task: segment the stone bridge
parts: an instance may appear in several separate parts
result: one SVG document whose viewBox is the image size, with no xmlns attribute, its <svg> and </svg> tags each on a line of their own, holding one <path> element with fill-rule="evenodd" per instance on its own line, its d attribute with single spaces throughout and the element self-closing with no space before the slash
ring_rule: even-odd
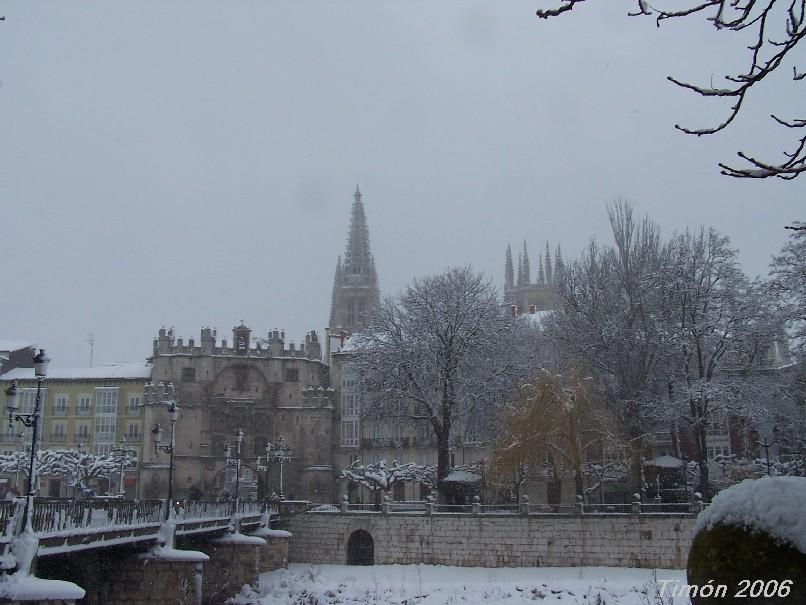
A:
<svg viewBox="0 0 806 605">
<path fill-rule="evenodd" d="M 37 578 L 72 582 L 84 590 L 86 595 L 81 602 L 90 605 L 161 605 L 179 603 L 193 605 L 221 603 L 238 592 L 243 584 L 257 584 L 259 573 L 286 566 L 289 534 L 269 528 L 276 511 L 267 510 L 256 502 L 240 502 L 236 512 L 233 502 L 188 502 L 168 512 L 165 501 L 91 500 L 87 501 L 35 500 L 31 522 L 36 546 L 32 571 Z M 24 573 L 11 574 L 20 563 L 21 541 L 26 535 L 21 525 L 24 500 L 0 502 L 0 522 L 6 530 L 0 540 L 1 557 L 0 603 L 41 601 L 15 596 L 15 584 Z"/>
</svg>

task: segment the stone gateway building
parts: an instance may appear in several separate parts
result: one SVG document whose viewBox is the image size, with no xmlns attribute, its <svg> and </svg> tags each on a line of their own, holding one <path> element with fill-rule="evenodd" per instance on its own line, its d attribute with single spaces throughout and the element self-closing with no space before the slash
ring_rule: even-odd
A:
<svg viewBox="0 0 806 605">
<path fill-rule="evenodd" d="M 320 501 L 333 499 L 334 473 L 330 452 L 334 392 L 328 381 L 328 368 L 322 360 L 322 349 L 316 332 L 311 331 L 300 346 L 286 345 L 284 333 L 276 330 L 252 344 L 251 330 L 242 322 L 233 328 L 232 344 L 217 341 L 216 329 L 202 328 L 199 341 L 176 339 L 173 330 L 162 328 L 154 341 L 152 358 L 154 383 L 174 383 L 179 414 L 176 423 L 173 488 L 175 497 L 226 498 L 235 496 L 235 434 L 240 429 L 244 434 L 241 446 L 241 474 L 238 482 L 240 498 L 261 498 L 273 492 L 280 493 L 279 464 L 266 464 L 266 443 L 289 445 L 291 458 L 283 466 L 285 496 L 290 499 L 303 497 Z M 153 428 L 157 423 L 164 429 L 162 445 L 169 443 L 171 426 L 166 404 L 145 407 L 146 435 L 141 473 L 141 498 L 163 498 L 168 492 L 169 454 L 164 452 L 155 453 Z M 229 462 L 226 455 L 227 445 L 233 446 Z"/>
</svg>

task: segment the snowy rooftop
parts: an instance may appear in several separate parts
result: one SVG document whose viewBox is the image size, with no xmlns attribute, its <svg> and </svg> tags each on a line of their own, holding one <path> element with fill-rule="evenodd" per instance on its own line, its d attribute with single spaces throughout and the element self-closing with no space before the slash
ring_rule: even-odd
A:
<svg viewBox="0 0 806 605">
<path fill-rule="evenodd" d="M 644 466 L 654 466 L 664 468 L 679 468 L 683 466 L 683 461 L 673 456 L 667 455 L 661 455 L 651 460 L 644 462 Z"/>
<path fill-rule="evenodd" d="M 459 470 L 454 470 L 446 476 L 443 481 L 447 482 L 464 483 L 473 483 L 481 481 L 481 476 L 467 471 Z"/>
<path fill-rule="evenodd" d="M 146 379 L 151 377 L 151 366 L 144 362 L 127 362 L 110 364 L 87 368 L 48 368 L 47 379 L 55 380 L 84 379 Z M 16 368 L 0 376 L 0 380 L 34 380 L 34 368 Z"/>
<path fill-rule="evenodd" d="M 33 341 L 21 340 L 0 340 L 0 352 L 10 352 L 35 346 L 35 343 Z"/>
</svg>

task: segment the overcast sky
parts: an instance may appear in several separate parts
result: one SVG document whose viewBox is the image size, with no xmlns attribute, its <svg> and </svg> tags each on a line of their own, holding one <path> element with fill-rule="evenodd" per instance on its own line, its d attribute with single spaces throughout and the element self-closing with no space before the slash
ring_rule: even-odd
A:
<svg viewBox="0 0 806 605">
<path fill-rule="evenodd" d="M 297 343 L 310 328 L 322 333 L 328 318 L 334 266 L 346 240 L 352 194 L 357 182 L 362 189 L 382 291 L 395 293 L 413 278 L 470 263 L 502 284 L 505 245 L 528 243 L 533 266 L 546 241 L 561 244 L 566 259 L 577 256 L 592 235 L 609 242 L 605 204 L 620 196 L 661 224 L 666 233 L 706 223 L 730 236 L 749 274 L 766 273 L 769 258 L 786 240 L 785 224 L 805 218 L 804 181 L 739 181 L 718 175 L 717 160 L 731 160 L 738 149 L 777 158 L 792 134 L 770 126 L 768 113 L 803 107 L 802 92 L 782 73 L 748 100 L 748 109 L 728 133 L 699 139 L 675 131 L 674 123 L 703 127 L 724 116 L 725 107 L 683 92 L 664 80 L 670 74 L 705 83 L 736 62 L 735 49 L 698 18 L 657 28 L 651 20 L 626 17 L 632 1 L 603 0 L 582 4 L 571 14 L 549 22 L 533 17 L 540 0 L 341 1 L 291 0 L 267 2 L 0 2 L 0 164 L 4 292 L 0 306 L 0 339 L 27 338 L 47 348 L 56 367 L 89 364 L 88 333 L 95 335 L 95 363 L 144 359 L 160 326 L 175 326 L 178 336 L 197 338 L 201 325 L 215 326 L 224 338 L 241 318 L 259 334 L 281 327 Z"/>
</svg>

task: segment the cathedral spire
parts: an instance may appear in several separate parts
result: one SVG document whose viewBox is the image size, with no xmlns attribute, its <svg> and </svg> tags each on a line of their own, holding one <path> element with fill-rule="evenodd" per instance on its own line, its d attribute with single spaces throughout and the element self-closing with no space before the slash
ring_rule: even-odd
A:
<svg viewBox="0 0 806 605">
<path fill-rule="evenodd" d="M 358 276 L 369 281 L 374 275 L 374 261 L 370 249 L 369 233 L 361 193 L 357 184 L 352 207 L 351 218 L 347 246 L 344 254 L 343 273 L 345 277 Z"/>
<path fill-rule="evenodd" d="M 517 286 L 520 287 L 524 286 L 523 279 L 523 257 L 521 252 L 518 256 L 517 277 Z"/>
<path fill-rule="evenodd" d="M 539 255 L 538 268 L 538 274 L 537 281 L 538 285 L 546 285 L 545 276 L 544 265 L 542 255 Z"/>
<path fill-rule="evenodd" d="M 507 245 L 506 253 L 505 266 L 504 286 L 505 290 L 513 289 L 514 285 L 514 273 L 511 249 L 511 245 Z"/>
<path fill-rule="evenodd" d="M 357 184 L 352 205 L 348 238 L 344 255 L 339 257 L 335 273 L 329 326 L 334 329 L 339 328 L 349 333 L 353 333 L 366 326 L 367 318 L 372 309 L 378 306 L 380 296 L 374 260 L 371 252 L 369 232 L 361 193 Z"/>
<path fill-rule="evenodd" d="M 562 259 L 561 248 L 559 243 L 556 248 L 555 255 L 554 272 L 554 276 L 555 280 L 559 280 L 560 275 L 564 269 L 564 264 Z"/>
<path fill-rule="evenodd" d="M 546 244 L 545 259 L 545 276 L 547 285 L 553 285 L 553 275 L 549 244 L 547 240 Z"/>
<path fill-rule="evenodd" d="M 523 246 L 523 279 L 524 285 L 529 285 L 531 282 L 531 278 L 530 267 L 527 249 L 526 242 L 524 239 Z"/>
</svg>

